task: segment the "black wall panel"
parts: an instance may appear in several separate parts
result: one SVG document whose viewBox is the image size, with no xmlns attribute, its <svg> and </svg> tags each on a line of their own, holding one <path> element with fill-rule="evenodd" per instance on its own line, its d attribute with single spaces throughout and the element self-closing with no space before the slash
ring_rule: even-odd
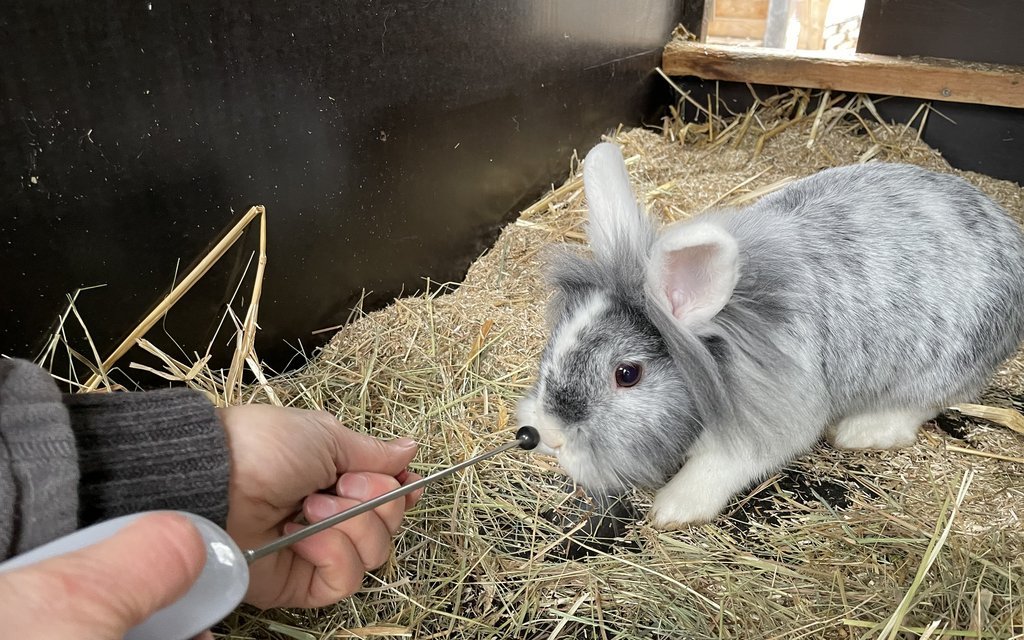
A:
<svg viewBox="0 0 1024 640">
<path fill-rule="evenodd" d="M 1024 65 L 1024 3 L 1017 0 L 866 0 L 858 46 L 859 52 L 892 55 L 920 55 L 969 61 Z M 927 143 L 940 150 L 953 166 L 1011 180 L 1024 184 L 1024 110 L 954 103 L 936 102 L 932 105 L 941 115 L 930 116 L 923 138 Z M 920 104 L 920 100 L 890 99 L 879 104 L 879 111 L 885 117 L 905 122 L 912 116 Z"/>
<path fill-rule="evenodd" d="M 0 11 L 0 321 L 0 354 L 34 357 L 71 292 L 81 286 L 106 285 L 80 294 L 79 305 L 101 353 L 106 353 L 169 290 L 173 283 L 251 204 L 266 204 L 269 214 L 269 260 L 261 311 L 260 353 L 280 367 L 298 340 L 309 346 L 313 330 L 343 322 L 364 288 L 371 307 L 422 285 L 424 277 L 457 281 L 506 217 L 564 175 L 574 148 L 584 153 L 598 135 L 621 122 L 637 123 L 669 100 L 651 73 L 682 11 L 680 2 L 592 0 L 362 2 L 335 0 L 222 2 L 8 0 Z M 178 305 L 162 329 L 189 351 L 203 351 L 257 243 L 250 234 Z M 222 357 L 231 347 L 224 332 L 214 348 Z"/>
</svg>

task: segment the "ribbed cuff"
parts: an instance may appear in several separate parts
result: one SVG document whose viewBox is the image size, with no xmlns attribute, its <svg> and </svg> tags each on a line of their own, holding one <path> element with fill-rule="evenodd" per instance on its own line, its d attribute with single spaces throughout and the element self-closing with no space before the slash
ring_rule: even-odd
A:
<svg viewBox="0 0 1024 640">
<path fill-rule="evenodd" d="M 74 489 L 77 485 L 78 475 L 74 440 L 69 427 L 68 415 L 56 385 L 46 372 L 27 361 L 5 360 L 0 363 L 0 557 L 21 553 L 75 530 L 77 523 L 77 498 Z"/>
<path fill-rule="evenodd" d="M 82 527 L 100 520 L 145 510 L 160 509 L 184 510 L 203 516 L 222 526 L 226 523 L 228 500 L 229 458 L 225 433 L 211 403 L 198 392 L 182 389 L 169 389 L 157 391 L 124 393 L 98 393 L 66 395 L 64 401 L 69 410 L 79 456 L 79 520 Z"/>
</svg>

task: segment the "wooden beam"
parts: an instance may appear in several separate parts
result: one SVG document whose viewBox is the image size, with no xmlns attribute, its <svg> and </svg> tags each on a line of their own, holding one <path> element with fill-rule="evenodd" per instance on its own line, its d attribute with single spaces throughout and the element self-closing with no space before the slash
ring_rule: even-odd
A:
<svg viewBox="0 0 1024 640">
<path fill-rule="evenodd" d="M 838 52 L 794 51 L 673 41 L 664 50 L 662 67 L 666 74 L 676 76 L 696 76 L 704 79 L 754 83 L 908 97 L 932 100 L 1024 108 L 1024 66 L 997 65 L 938 58 L 900 57 Z"/>
</svg>

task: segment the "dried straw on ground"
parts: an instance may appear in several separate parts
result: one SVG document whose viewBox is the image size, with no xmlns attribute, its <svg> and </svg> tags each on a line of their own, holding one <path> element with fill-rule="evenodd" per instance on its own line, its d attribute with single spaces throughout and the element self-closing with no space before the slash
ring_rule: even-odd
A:
<svg viewBox="0 0 1024 640">
<path fill-rule="evenodd" d="M 1008 638 L 1024 632 L 1024 436 L 992 422 L 954 421 L 958 439 L 933 426 L 925 428 L 915 447 L 895 452 L 840 452 L 821 447 L 735 502 L 728 517 L 683 531 L 659 532 L 640 520 L 619 542 L 582 560 L 564 559 L 566 534 L 549 514 L 554 510 L 570 520 L 582 518 L 554 461 L 513 452 L 432 486 L 405 522 L 393 560 L 366 580 L 364 591 L 332 608 L 313 611 L 236 612 L 221 629 L 232 638 L 491 638 Z M 543 308 L 546 292 L 540 277 L 543 248 L 551 242 L 582 242 L 585 204 L 577 170 L 566 183 L 528 209 L 473 266 L 458 288 L 430 284 L 428 292 L 355 319 L 303 368 L 250 390 L 257 400 L 267 401 L 267 389 L 283 404 L 331 411 L 352 427 L 383 437 L 410 436 L 422 443 L 416 466 L 422 474 L 445 467 L 513 437 L 515 401 L 528 385 L 545 339 Z M 911 162 L 941 171 L 952 171 L 937 153 L 919 142 L 915 127 L 887 126 L 870 117 L 874 106 L 864 98 L 825 95 L 818 110 L 805 91 L 794 91 L 737 116 L 715 113 L 702 125 L 667 120 L 664 131 L 634 130 L 619 134 L 638 193 L 653 212 L 668 220 L 684 218 L 714 205 L 747 202 L 791 180 L 827 167 L 873 159 Z M 1018 359 L 1001 369 L 984 401 L 992 406 L 1021 408 L 1024 367 Z M 961 173 L 1019 217 L 1024 216 L 1024 189 L 969 172 Z M 633 495 L 641 514 L 649 505 L 650 493 Z M 682 109 L 706 108 L 683 101 Z"/>
</svg>

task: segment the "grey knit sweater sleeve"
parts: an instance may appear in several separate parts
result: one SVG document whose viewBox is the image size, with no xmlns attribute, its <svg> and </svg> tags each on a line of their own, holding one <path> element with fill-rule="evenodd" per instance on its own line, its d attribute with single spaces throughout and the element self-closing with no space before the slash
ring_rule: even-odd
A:
<svg viewBox="0 0 1024 640">
<path fill-rule="evenodd" d="M 0 360 L 0 559 L 18 554 L 83 526 L 119 515 L 153 509 L 181 509 L 202 515 L 223 526 L 227 515 L 228 455 L 225 434 L 211 404 L 200 393 L 182 389 L 141 392 L 62 395 L 48 374 L 30 363 L 17 360 Z"/>
</svg>

